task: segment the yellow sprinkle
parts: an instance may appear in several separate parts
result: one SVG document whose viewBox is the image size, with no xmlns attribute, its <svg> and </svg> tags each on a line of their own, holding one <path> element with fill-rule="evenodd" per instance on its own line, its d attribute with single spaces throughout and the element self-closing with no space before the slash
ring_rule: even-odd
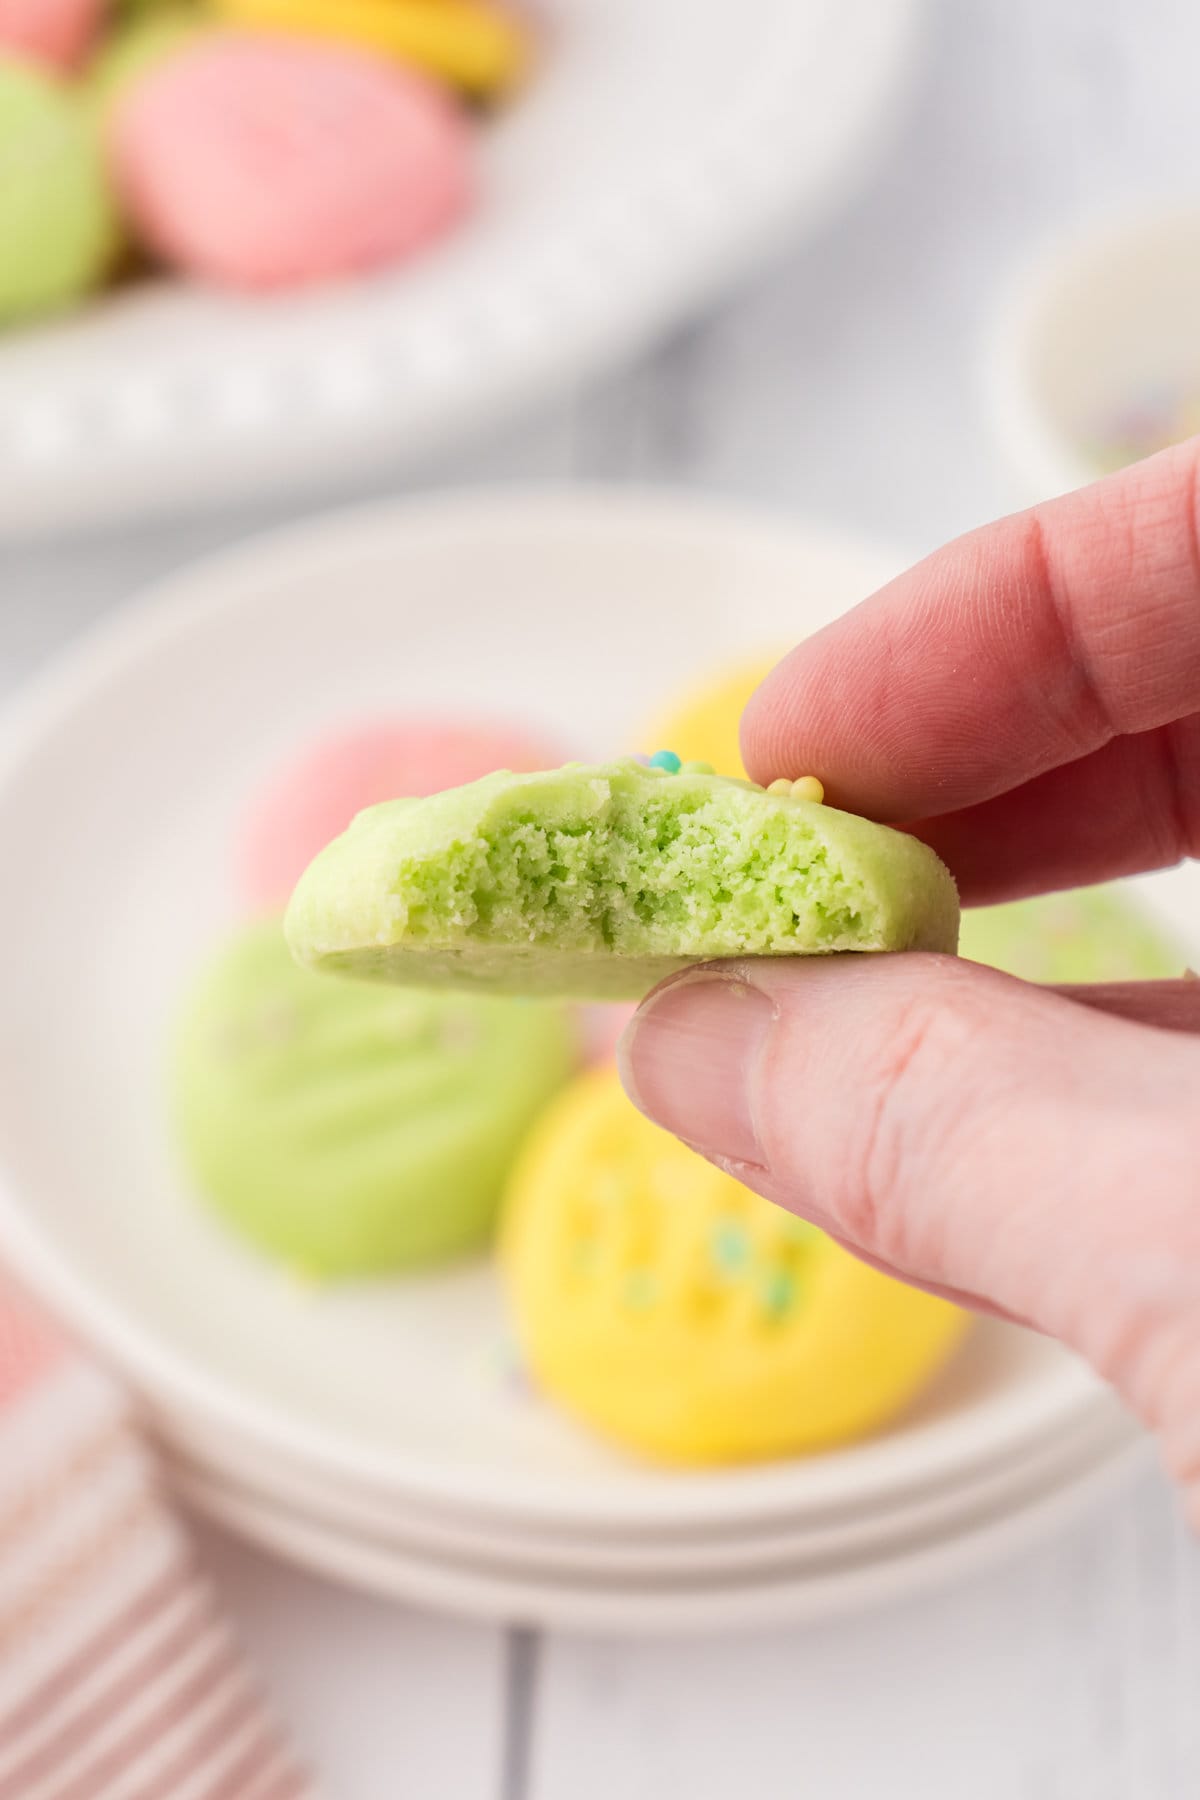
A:
<svg viewBox="0 0 1200 1800">
<path fill-rule="evenodd" d="M 791 794 L 792 790 L 792 782 L 787 778 L 780 777 L 772 781 L 765 790 L 770 794 L 779 795 Z"/>
<path fill-rule="evenodd" d="M 793 798 L 815 804 L 821 804 L 824 799 L 824 787 L 819 779 L 810 774 L 793 781 L 790 785 L 790 791 Z"/>
</svg>

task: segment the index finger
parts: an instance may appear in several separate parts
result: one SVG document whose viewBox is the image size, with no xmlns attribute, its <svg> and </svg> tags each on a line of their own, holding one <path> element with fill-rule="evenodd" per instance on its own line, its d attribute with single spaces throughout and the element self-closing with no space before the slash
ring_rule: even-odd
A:
<svg viewBox="0 0 1200 1800">
<path fill-rule="evenodd" d="M 746 767 L 760 781 L 812 772 L 821 776 L 831 802 L 885 821 L 918 820 L 975 805 L 1096 751 L 1118 736 L 1157 729 L 1200 709 L 1200 441 L 1195 439 L 1094 485 L 970 533 L 938 551 L 792 652 L 754 695 L 742 722 Z"/>
</svg>

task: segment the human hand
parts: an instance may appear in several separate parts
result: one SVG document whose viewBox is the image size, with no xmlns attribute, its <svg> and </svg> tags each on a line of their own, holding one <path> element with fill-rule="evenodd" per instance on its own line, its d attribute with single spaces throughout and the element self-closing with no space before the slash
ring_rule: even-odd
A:
<svg viewBox="0 0 1200 1800">
<path fill-rule="evenodd" d="M 716 964 L 671 979 L 646 1000 L 622 1041 L 622 1076 L 641 1109 L 758 1192 L 808 1218 L 869 1261 L 918 1284 L 1054 1334 L 1089 1358 L 1158 1434 L 1200 1524 L 1200 980 L 1069 990 L 1040 989 L 958 959 L 915 955 Z M 818 772 L 831 803 L 916 830 L 950 863 L 966 903 L 993 901 L 1171 864 L 1200 852 L 1200 439 L 1092 487 L 970 534 L 935 554 L 792 653 L 757 692 L 742 722 L 745 762 L 758 780 Z"/>
</svg>

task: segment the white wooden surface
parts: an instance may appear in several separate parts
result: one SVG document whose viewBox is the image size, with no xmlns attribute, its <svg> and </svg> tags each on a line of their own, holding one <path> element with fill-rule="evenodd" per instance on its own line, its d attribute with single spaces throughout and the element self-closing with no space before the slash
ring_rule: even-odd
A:
<svg viewBox="0 0 1200 1800">
<path fill-rule="evenodd" d="M 656 1800 L 727 1800 L 760 1791 L 941 1800 L 1171 1800 L 1200 1791 L 1200 1555 L 1180 1530 L 1162 1484 L 1152 1477 L 1065 1535 L 960 1587 L 819 1629 L 718 1642 L 629 1644 L 529 1638 L 425 1617 L 337 1591 L 206 1532 L 204 1551 L 335 1800 Z M 1200 24 L 1190 0 L 932 0 L 925 58 L 890 154 L 871 186 L 819 241 L 781 256 L 776 269 L 599 393 L 575 395 L 421 478 L 423 483 L 571 476 L 674 481 L 761 498 L 920 550 L 1004 508 L 1013 490 L 993 455 L 982 410 L 980 368 L 989 310 L 1022 257 L 1057 229 L 1131 198 L 1200 190 L 1200 110 L 1194 101 Z M 12 684 L 81 626 L 138 584 L 277 518 L 251 513 L 151 532 L 27 549 L 0 557 L 0 680 Z M 383 470 L 372 491 L 397 491 L 402 477 Z"/>
</svg>

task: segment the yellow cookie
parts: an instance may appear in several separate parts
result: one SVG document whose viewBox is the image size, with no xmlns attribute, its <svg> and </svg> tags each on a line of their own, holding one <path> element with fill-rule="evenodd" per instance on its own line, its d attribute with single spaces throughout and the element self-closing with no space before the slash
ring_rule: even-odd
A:
<svg viewBox="0 0 1200 1800">
<path fill-rule="evenodd" d="M 626 1098 L 614 1071 L 605 1068 L 576 1078 L 540 1120 L 511 1178 L 501 1230 L 501 1262 L 518 1338 L 536 1382 L 565 1408 L 617 1441 L 664 1463 L 707 1464 L 783 1456 L 868 1433 L 899 1411 L 942 1364 L 963 1333 L 968 1315 L 868 1268 L 814 1229 L 755 1195 L 643 1118 Z"/>
<path fill-rule="evenodd" d="M 508 10 L 488 0 L 215 0 L 214 10 L 232 23 L 256 30 L 268 30 L 335 39 L 404 62 L 481 98 L 507 91 L 524 73 L 529 53 L 528 31 Z"/>
<path fill-rule="evenodd" d="M 717 773 L 729 776 L 746 776 L 739 748 L 739 728 L 741 715 L 752 694 L 785 652 L 742 664 L 711 679 L 682 696 L 657 717 L 636 748 L 650 751 L 669 745 L 684 761 L 697 760 L 709 763 Z"/>
</svg>

